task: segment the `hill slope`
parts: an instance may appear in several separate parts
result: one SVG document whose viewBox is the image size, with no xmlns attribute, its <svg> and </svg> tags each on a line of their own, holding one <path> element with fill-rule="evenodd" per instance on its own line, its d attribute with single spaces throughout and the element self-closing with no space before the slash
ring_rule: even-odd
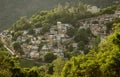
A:
<svg viewBox="0 0 120 77">
<path fill-rule="evenodd" d="M 47 0 L 0 0 L 0 7 L 1 5 L 0 10 L 0 29 L 5 28 L 12 24 L 13 23 L 17 20 L 20 18 L 18 17 L 24 16 L 28 16 L 28 17 L 37 12 L 43 10 L 47 10 L 51 9 L 56 6 L 60 3 L 63 4 L 63 3 L 75 1 L 76 0 L 64 0 L 66 1 L 62 0 L 51 0 L 53 1 Z"/>
<path fill-rule="evenodd" d="M 114 1 L 119 1 L 117 0 L 112 1 L 114 0 L 51 0 L 53 1 L 49 0 L 0 0 L 0 30 L 2 30 L 6 28 L 12 24 L 22 16 L 28 16 L 28 17 L 37 12 L 43 10 L 48 10 L 58 5 L 59 3 L 63 4 L 67 2 L 76 2 L 80 1 L 86 3 L 99 6 L 100 7 L 101 7 L 112 4 Z"/>
<path fill-rule="evenodd" d="M 108 6 L 112 5 L 113 4 L 119 3 L 120 0 L 80 0 L 81 2 L 92 5 L 95 5 L 102 8 Z"/>
</svg>

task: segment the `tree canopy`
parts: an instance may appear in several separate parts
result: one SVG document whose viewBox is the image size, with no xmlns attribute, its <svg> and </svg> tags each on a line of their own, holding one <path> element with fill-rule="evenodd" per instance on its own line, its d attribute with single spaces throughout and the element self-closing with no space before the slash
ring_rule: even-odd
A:
<svg viewBox="0 0 120 77">
<path fill-rule="evenodd" d="M 103 43 L 102 41 L 98 47 L 100 47 L 95 51 L 99 51 L 97 52 L 96 52 L 93 50 L 92 50 L 86 55 L 79 55 L 81 56 L 71 58 L 70 61 L 66 63 L 62 71 L 62 77 L 84 77 L 82 76 L 89 77 L 119 77 L 120 75 L 120 66 L 119 68 L 120 60 L 120 24 L 115 24 L 114 33 L 107 37 L 107 38 Z"/>
</svg>

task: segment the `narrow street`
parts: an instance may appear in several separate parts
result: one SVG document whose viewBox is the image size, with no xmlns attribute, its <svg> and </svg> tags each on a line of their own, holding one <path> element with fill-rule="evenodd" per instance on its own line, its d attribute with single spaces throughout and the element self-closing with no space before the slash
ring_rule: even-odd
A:
<svg viewBox="0 0 120 77">
<path fill-rule="evenodd" d="M 4 46 L 9 52 L 9 54 L 13 56 L 14 55 L 16 54 L 11 50 L 11 49 L 7 47 L 5 40 L 2 36 L 0 36 L 1 38 L 2 43 L 3 41 Z"/>
</svg>

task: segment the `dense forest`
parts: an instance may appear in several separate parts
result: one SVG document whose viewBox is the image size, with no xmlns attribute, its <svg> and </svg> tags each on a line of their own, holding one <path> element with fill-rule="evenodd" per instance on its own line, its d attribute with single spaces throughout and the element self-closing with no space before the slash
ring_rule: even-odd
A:
<svg viewBox="0 0 120 77">
<path fill-rule="evenodd" d="M 75 3 L 80 1 L 84 3 L 90 4 L 91 5 L 95 5 L 99 7 L 103 7 L 116 3 L 114 2 L 118 0 L 101 0 L 103 1 L 99 0 L 51 0 L 53 1 L 45 0 L 28 0 L 30 1 L 26 0 L 19 0 L 21 1 L 13 0 L 8 1 L 10 0 L 1 0 L 0 3 L 0 7 L 1 5 L 0 9 L 1 13 L 0 11 L 0 28 L 1 26 L 0 30 L 6 29 L 7 28 L 22 16 L 26 16 L 29 17 L 33 14 L 42 10 L 48 10 L 52 9 L 52 8 L 57 6 L 59 4 L 63 4 L 63 5 L 67 2 L 71 3 Z"/>
</svg>

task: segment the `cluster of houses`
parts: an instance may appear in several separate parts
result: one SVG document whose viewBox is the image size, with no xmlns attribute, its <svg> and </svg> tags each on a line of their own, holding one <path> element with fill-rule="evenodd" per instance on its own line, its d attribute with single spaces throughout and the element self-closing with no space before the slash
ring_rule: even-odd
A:
<svg viewBox="0 0 120 77">
<path fill-rule="evenodd" d="M 21 31 L 22 35 L 18 36 L 16 40 L 17 41 L 11 42 L 13 43 L 18 42 L 20 43 L 24 53 L 25 54 L 21 56 L 24 57 L 36 59 L 40 59 L 40 58 L 44 60 L 44 56 L 45 54 L 50 52 L 59 57 L 65 58 L 64 57 L 64 52 L 65 48 L 62 44 L 63 42 L 64 44 L 64 42 L 69 40 L 69 36 L 67 34 L 67 30 L 71 27 L 73 26 L 69 24 L 62 24 L 61 22 L 57 22 L 57 25 L 51 27 L 49 31 L 50 32 L 47 32 L 43 35 L 33 36 L 35 35 L 30 35 L 28 34 L 28 30 Z M 5 38 L 5 40 L 9 40 L 10 41 L 12 40 L 12 35 L 7 31 L 9 30 L 6 30 L 2 32 L 1 35 L 1 36 Z M 36 34 L 40 33 L 42 28 L 38 28 L 34 29 L 34 30 Z M 13 32 L 15 31 L 10 31 Z M 10 36 L 11 36 L 11 37 L 7 37 Z"/>
<path fill-rule="evenodd" d="M 92 34 L 96 36 L 100 36 L 102 41 L 106 35 L 108 35 L 106 31 L 107 31 L 107 28 L 106 23 L 113 21 L 114 18 L 119 17 L 120 17 L 120 11 L 116 11 L 115 14 L 106 14 L 95 17 L 90 18 L 82 20 L 79 21 L 80 25 L 81 24 L 79 28 L 80 29 L 85 29 L 89 28 L 91 30 Z"/>
<path fill-rule="evenodd" d="M 49 32 L 47 32 L 43 35 L 39 35 L 40 32 L 41 32 L 42 28 L 38 28 L 34 29 L 35 33 L 38 34 L 37 36 L 32 35 L 28 34 L 28 30 L 21 31 L 22 33 L 23 34 L 19 36 L 16 41 L 12 42 L 13 43 L 18 42 L 20 43 L 24 53 L 24 55 L 22 55 L 22 57 L 27 58 L 37 59 L 41 59 L 44 60 L 44 56 L 45 54 L 50 52 L 53 53 L 53 54 L 58 56 L 64 58 L 64 52 L 66 49 L 65 45 L 62 44 L 66 43 L 64 42 L 71 41 L 71 38 L 67 35 L 67 31 L 68 29 L 73 27 L 72 25 L 68 24 L 64 24 L 60 22 L 57 22 L 57 25 L 53 26 L 51 26 L 50 30 L 49 28 Z M 98 34 L 101 38 L 101 40 L 104 40 L 104 38 L 107 34 L 106 32 L 107 28 L 105 24 L 113 20 L 114 17 L 120 17 L 120 11 L 116 11 L 115 14 L 108 14 L 102 15 L 95 17 L 90 18 L 82 20 L 81 19 L 79 23 L 81 24 L 79 28 L 80 29 L 85 29 L 89 28 L 91 31 L 93 35 L 98 36 Z M 0 35 L 0 37 L 3 37 L 5 41 L 6 41 L 6 40 L 10 42 L 12 39 L 12 35 L 7 31 L 9 30 L 7 30 L 3 31 Z M 72 44 L 73 48 L 77 48 L 77 46 L 78 44 L 73 42 Z M 14 32 L 13 30 L 12 32 Z"/>
</svg>

